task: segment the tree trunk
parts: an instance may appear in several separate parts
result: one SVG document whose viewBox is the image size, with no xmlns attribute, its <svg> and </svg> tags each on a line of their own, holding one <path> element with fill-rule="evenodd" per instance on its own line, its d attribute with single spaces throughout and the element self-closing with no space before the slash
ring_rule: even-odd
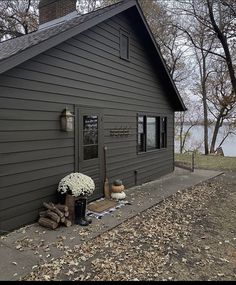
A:
<svg viewBox="0 0 236 285">
<path fill-rule="evenodd" d="M 183 143 L 183 134 L 184 120 L 184 115 L 179 115 L 181 116 L 180 123 L 180 154 L 184 153 L 183 152 L 183 146 L 184 148 Z"/>
<path fill-rule="evenodd" d="M 225 107 L 221 108 L 220 112 L 217 118 L 213 133 L 210 149 L 210 153 L 214 153 L 215 151 L 215 146 L 218 134 L 220 128 L 222 123 L 223 117 L 222 118 L 225 108 L 223 108 Z"/>
<path fill-rule="evenodd" d="M 208 155 L 209 153 L 208 137 L 208 121 L 207 106 L 206 98 L 203 98 L 204 112 L 204 145 L 205 155 Z"/>
<path fill-rule="evenodd" d="M 229 47 L 226 36 L 223 33 L 220 29 L 216 22 L 213 9 L 213 5 L 215 1 L 211 0 L 207 0 L 207 4 L 209 12 L 209 16 L 212 24 L 212 26 L 219 40 L 220 41 L 225 54 L 226 62 L 228 69 L 231 81 L 233 92 L 234 90 L 234 96 L 236 96 L 236 79 L 235 75 L 234 68 L 230 52 Z"/>
<path fill-rule="evenodd" d="M 201 82 L 202 88 L 202 95 L 204 119 L 204 145 L 205 155 L 208 155 L 209 153 L 208 135 L 208 117 L 207 100 L 206 82 L 207 75 L 206 77 L 206 57 L 202 50 L 202 78 Z"/>
</svg>

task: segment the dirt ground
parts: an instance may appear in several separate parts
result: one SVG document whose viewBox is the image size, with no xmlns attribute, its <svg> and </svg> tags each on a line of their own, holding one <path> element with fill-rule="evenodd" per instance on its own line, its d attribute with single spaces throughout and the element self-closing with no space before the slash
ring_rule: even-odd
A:
<svg viewBox="0 0 236 285">
<path fill-rule="evenodd" d="M 45 264 L 26 276 L 23 280 L 117 280 L 207 280 L 236 280 L 236 172 L 229 172 L 198 186 L 178 193 L 152 208 L 140 214 L 108 232 L 68 252 L 62 257 L 49 263 Z"/>
</svg>

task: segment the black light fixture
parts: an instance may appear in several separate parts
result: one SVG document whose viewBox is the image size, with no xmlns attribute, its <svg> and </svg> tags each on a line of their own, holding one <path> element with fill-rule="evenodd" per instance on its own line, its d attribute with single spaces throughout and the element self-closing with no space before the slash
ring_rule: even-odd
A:
<svg viewBox="0 0 236 285">
<path fill-rule="evenodd" d="M 61 130 L 67 132 L 73 131 L 74 129 L 74 117 L 75 117 L 70 111 L 67 107 L 66 109 L 64 109 L 60 117 L 61 125 Z"/>
</svg>

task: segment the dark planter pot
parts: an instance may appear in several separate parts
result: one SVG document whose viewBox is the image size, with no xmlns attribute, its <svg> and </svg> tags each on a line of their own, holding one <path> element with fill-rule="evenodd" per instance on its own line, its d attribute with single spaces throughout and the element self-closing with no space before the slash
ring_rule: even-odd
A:
<svg viewBox="0 0 236 285">
<path fill-rule="evenodd" d="M 66 196 L 68 194 L 64 193 L 66 194 L 60 194 L 59 192 L 58 196 L 58 200 L 57 198 L 59 204 L 65 205 L 63 204 L 65 204 Z"/>
</svg>

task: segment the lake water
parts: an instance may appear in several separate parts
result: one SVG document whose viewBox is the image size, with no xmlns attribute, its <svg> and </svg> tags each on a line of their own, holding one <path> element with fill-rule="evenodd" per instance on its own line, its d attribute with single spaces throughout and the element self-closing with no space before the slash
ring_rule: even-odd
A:
<svg viewBox="0 0 236 285">
<path fill-rule="evenodd" d="M 197 148 L 198 148 L 200 152 L 204 153 L 204 139 L 203 141 L 204 135 L 204 131 L 203 126 L 197 125 L 199 126 L 194 126 L 190 131 L 190 136 L 187 140 L 185 145 L 185 149 L 188 150 L 193 150 Z M 221 146 L 223 150 L 225 156 L 231 156 L 236 157 L 236 135 L 230 134 Z M 216 147 L 218 146 L 224 136 L 224 135 L 227 131 L 228 127 L 223 125 L 220 129 L 217 140 Z M 179 142 L 177 138 L 175 138 L 175 149 L 176 153 L 179 153 Z M 211 140 L 213 129 L 212 127 L 209 127 L 209 141 Z M 184 129 L 186 130 L 189 126 L 185 126 Z M 236 130 L 233 131 L 236 133 Z M 210 143 L 209 146 L 210 148 Z"/>
</svg>

